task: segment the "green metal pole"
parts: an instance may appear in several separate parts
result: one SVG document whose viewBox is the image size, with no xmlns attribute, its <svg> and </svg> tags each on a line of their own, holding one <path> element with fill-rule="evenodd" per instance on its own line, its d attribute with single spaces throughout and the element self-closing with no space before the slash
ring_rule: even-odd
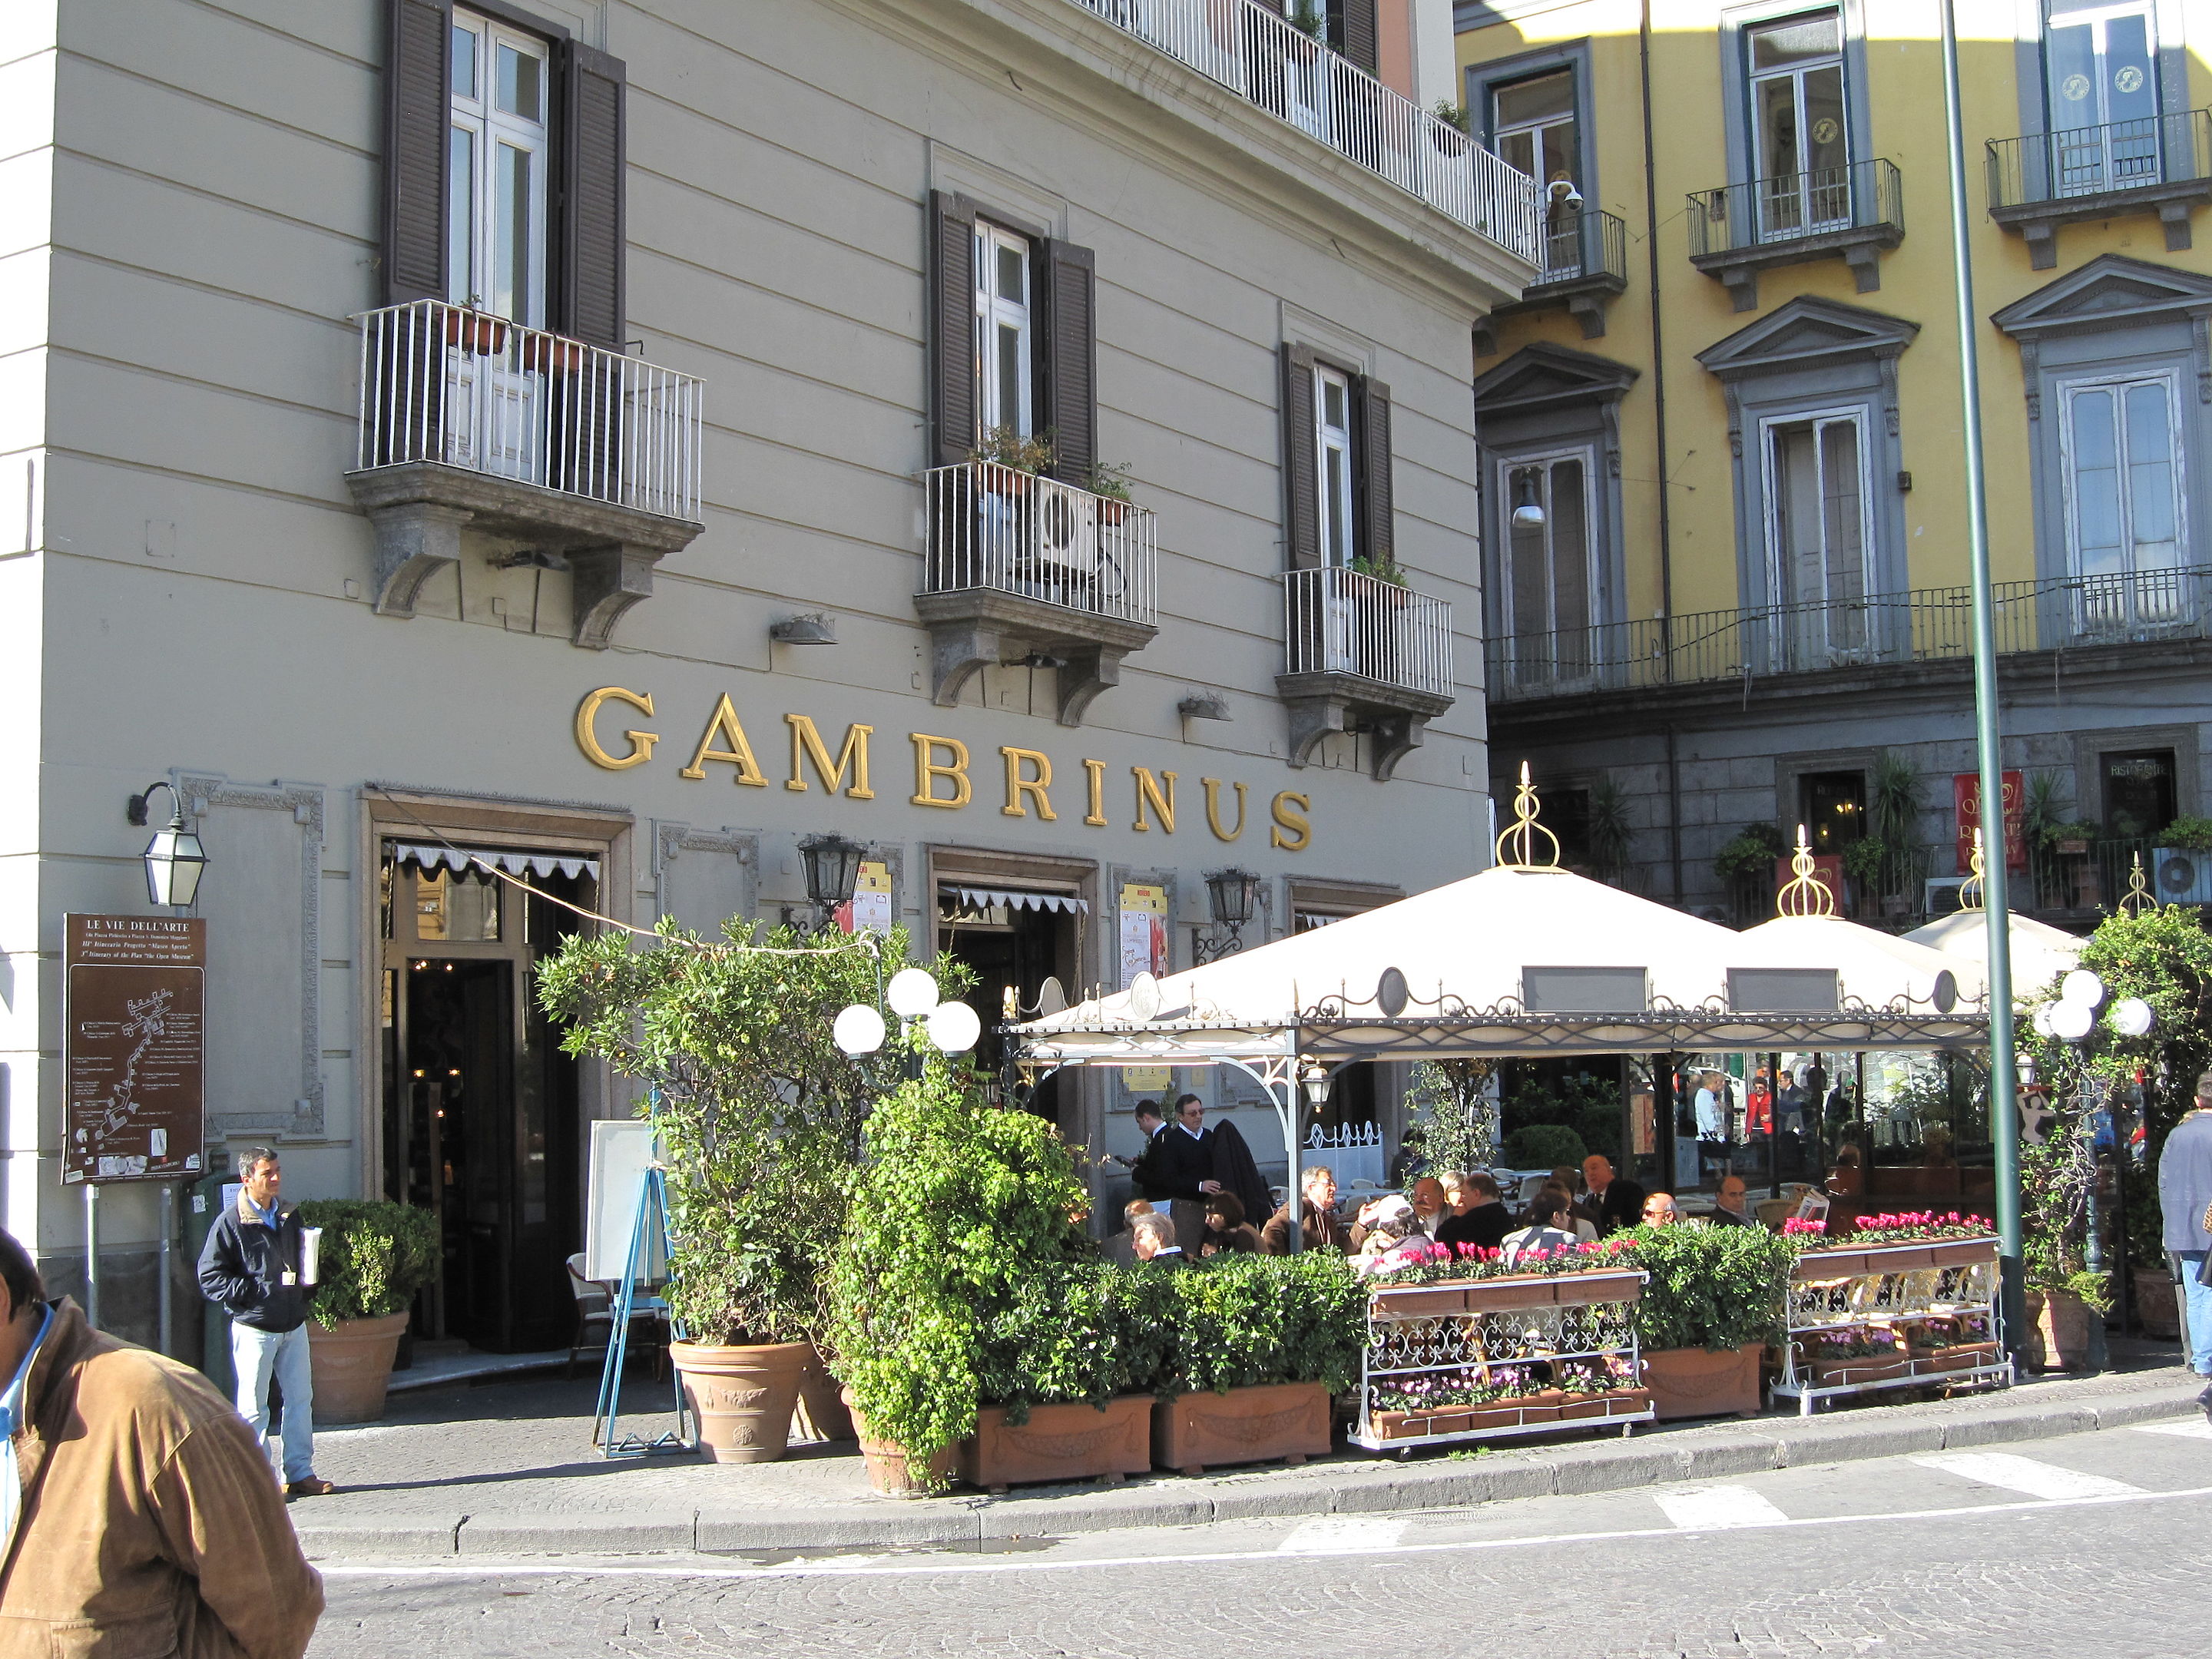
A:
<svg viewBox="0 0 2212 1659">
<path fill-rule="evenodd" d="M 2002 1258 L 2002 1312 L 2008 1346 L 2017 1350 L 2024 1327 L 2023 1255 L 2019 1131 L 1999 713 L 1978 375 L 1978 323 L 1973 292 L 1954 0 L 1941 0 L 1942 57 L 1972 605 L 1972 657 L 1980 803 L 1985 853 L 1984 892 L 1986 926 L 1990 1054 L 1990 1115 L 1995 1155 L 1995 1198 Z"/>
</svg>

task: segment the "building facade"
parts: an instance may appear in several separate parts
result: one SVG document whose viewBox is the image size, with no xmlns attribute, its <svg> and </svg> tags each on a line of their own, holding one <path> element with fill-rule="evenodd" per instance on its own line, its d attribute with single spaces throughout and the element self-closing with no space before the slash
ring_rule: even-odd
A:
<svg viewBox="0 0 2212 1659">
<path fill-rule="evenodd" d="M 1932 9 L 1897 0 L 1720 4 L 1705 0 L 1460 0 L 1455 35 L 1471 127 L 1545 185 L 1546 270 L 1484 332 L 1475 394 L 1483 456 L 1493 766 L 1531 759 L 1566 812 L 1580 857 L 1660 897 L 1750 920 L 1771 911 L 1772 881 L 1737 857 L 1732 881 L 1715 860 L 1748 829 L 1811 834 L 1862 917 L 1907 927 L 1954 902 L 1980 811 L 1972 739 L 1966 520 L 1942 58 Z M 2014 902 L 2060 921 L 2086 921 L 2122 893 L 2137 854 L 2164 897 L 2212 901 L 2212 860 L 2166 830 L 2207 811 L 2212 553 L 2212 73 L 2205 12 L 2180 0 L 1960 0 L 1960 64 Z"/>
<path fill-rule="evenodd" d="M 903 925 L 976 968 L 984 1017 L 1225 947 L 1206 875 L 1249 873 L 1247 944 L 1458 877 L 1484 862 L 1486 806 L 1470 331 L 1529 283 L 1540 246 L 1533 185 L 1429 112 L 1453 86 L 1449 7 L 1412 0 L 1331 5 L 1308 27 L 1249 0 L 381 1 L 222 11 L 166 0 L 47 0 L 8 9 L 0 531 L 11 766 L 4 860 L 6 1220 L 70 1289 L 83 1271 L 82 1208 L 65 1179 L 64 916 L 150 911 L 128 798 L 167 783 L 205 848 L 207 1162 L 266 1141 L 283 1154 L 290 1195 L 403 1197 L 440 1212 L 447 1263 L 417 1328 L 498 1349 L 545 1347 L 568 1327 L 562 1258 L 580 1245 L 586 1124 L 629 1109 L 621 1082 L 562 1057 L 531 997 L 532 963 L 590 912 L 632 925 L 814 919 L 801 842 L 836 836 L 865 849 L 854 892 L 828 896 L 842 926 Z M 106 1322 L 149 1331 L 159 1216 L 151 1184 L 123 1182 L 100 1204 Z M 1088 1159 L 1136 1149 L 1125 1107 L 1178 1085 L 1237 1110 L 1218 1079 L 1072 1080 L 1040 1099 Z M 1283 1155 L 1270 1115 L 1246 1126 L 1263 1164 Z"/>
</svg>

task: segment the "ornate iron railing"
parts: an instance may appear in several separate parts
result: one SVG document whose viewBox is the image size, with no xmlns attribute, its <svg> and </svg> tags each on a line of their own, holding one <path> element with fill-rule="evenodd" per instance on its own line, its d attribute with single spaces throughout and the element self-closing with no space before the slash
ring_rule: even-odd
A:
<svg viewBox="0 0 2212 1659">
<path fill-rule="evenodd" d="M 1887 159 L 1875 159 L 1846 165 L 1755 179 L 1693 193 L 1687 198 L 1690 250 L 1692 256 L 1761 246 L 1844 229 L 1887 225 L 1903 230 L 1901 179 L 1897 167 Z"/>
<path fill-rule="evenodd" d="M 1086 612 L 1148 624 L 1156 622 L 1157 523 L 1152 510 L 994 462 L 975 461 L 932 470 L 924 477 L 929 537 L 925 577 L 926 592 L 991 588 Z"/>
<path fill-rule="evenodd" d="M 2020 207 L 2150 185 L 2212 178 L 2212 110 L 2198 109 L 2099 125 L 2066 129 L 1986 142 L 1987 186 L 1991 209 Z"/>
</svg>

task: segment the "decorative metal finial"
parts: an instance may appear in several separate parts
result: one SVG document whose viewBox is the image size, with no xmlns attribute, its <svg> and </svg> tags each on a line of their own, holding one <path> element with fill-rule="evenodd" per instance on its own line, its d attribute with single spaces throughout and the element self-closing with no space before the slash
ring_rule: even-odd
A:
<svg viewBox="0 0 2212 1659">
<path fill-rule="evenodd" d="M 1777 896 L 1778 916 L 1833 918 L 1838 913 L 1834 896 L 1826 882 L 1820 876 L 1809 846 L 1806 827 L 1801 823 L 1797 830 L 1797 842 L 1791 861 L 1793 878 L 1784 885 Z"/>
<path fill-rule="evenodd" d="M 1528 763 L 1522 762 L 1514 805 L 1515 822 L 1498 836 L 1495 848 L 1498 867 L 1519 871 L 1558 870 L 1561 849 L 1557 836 L 1538 821 L 1539 800 L 1530 778 Z M 1550 857 L 1541 864 L 1536 862 L 1536 839 L 1539 836 L 1550 845 Z"/>
<path fill-rule="evenodd" d="M 2118 908 L 2122 913 L 2138 917 L 2146 910 L 2156 908 L 2158 902 L 2156 896 L 2149 891 L 2140 851 L 2133 854 L 2133 863 L 2129 879 L 2129 890 L 2119 900 Z"/>
<path fill-rule="evenodd" d="M 1985 908 L 1985 861 L 1982 829 L 1972 830 L 1969 877 L 1960 885 L 1958 896 L 1959 908 L 1962 911 L 1979 911 Z"/>
</svg>

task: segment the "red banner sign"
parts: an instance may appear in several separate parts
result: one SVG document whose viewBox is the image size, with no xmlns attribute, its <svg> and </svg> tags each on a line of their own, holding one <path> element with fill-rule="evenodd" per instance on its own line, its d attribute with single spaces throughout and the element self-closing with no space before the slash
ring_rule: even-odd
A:
<svg viewBox="0 0 2212 1659">
<path fill-rule="evenodd" d="M 1982 823 L 1979 777 L 1978 772 L 1954 775 L 1957 868 L 1961 876 L 1971 872 L 1973 833 Z M 2023 830 L 2025 791 L 2023 775 L 2015 769 L 2002 773 L 2005 860 L 2007 870 L 2026 870 L 2027 861 Z"/>
</svg>

